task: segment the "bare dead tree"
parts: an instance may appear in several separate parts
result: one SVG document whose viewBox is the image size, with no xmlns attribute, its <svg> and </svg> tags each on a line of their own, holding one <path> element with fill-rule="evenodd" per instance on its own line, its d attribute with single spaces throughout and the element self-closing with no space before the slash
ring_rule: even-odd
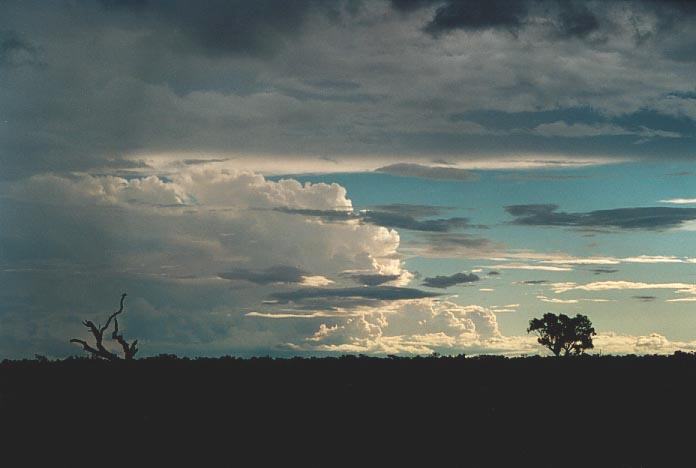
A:
<svg viewBox="0 0 696 468">
<path fill-rule="evenodd" d="M 119 343 L 123 350 L 124 355 L 124 359 L 129 360 L 133 359 L 138 350 L 137 345 L 137 339 L 130 344 L 124 339 L 123 335 L 119 333 L 118 322 L 116 317 L 123 312 L 124 306 L 124 301 L 127 294 L 123 293 L 120 300 L 120 306 L 118 310 L 109 316 L 104 326 L 97 326 L 92 321 L 86 320 L 83 323 L 94 337 L 95 341 L 95 346 L 91 345 L 84 340 L 73 338 L 69 342 L 80 344 L 86 352 L 90 353 L 94 357 L 109 360 L 116 360 L 121 359 L 117 354 L 106 349 L 103 344 L 104 334 L 113 320 L 114 324 L 114 330 L 111 335 L 111 338 Z"/>
</svg>

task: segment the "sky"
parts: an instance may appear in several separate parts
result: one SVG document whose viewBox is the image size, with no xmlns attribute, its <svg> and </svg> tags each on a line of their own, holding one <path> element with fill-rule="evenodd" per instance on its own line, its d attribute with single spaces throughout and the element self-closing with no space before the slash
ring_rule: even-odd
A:
<svg viewBox="0 0 696 468">
<path fill-rule="evenodd" d="M 127 339 L 138 338 L 142 354 L 270 356 L 358 354 L 545 354 L 526 330 L 530 320 L 547 312 L 588 315 L 597 330 L 594 352 L 650 354 L 696 349 L 696 3 L 684 0 L 517 0 L 259 0 L 255 1 L 61 0 L 53 2 L 0 0 L 0 358 L 76 355 L 82 351 L 69 338 L 90 338 L 81 320 L 103 321 L 117 306 L 121 292 L 128 292 L 121 328 Z"/>
</svg>

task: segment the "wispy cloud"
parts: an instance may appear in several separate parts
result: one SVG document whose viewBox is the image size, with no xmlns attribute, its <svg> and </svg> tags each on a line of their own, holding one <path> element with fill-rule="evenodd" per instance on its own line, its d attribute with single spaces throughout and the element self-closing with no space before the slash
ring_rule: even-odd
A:
<svg viewBox="0 0 696 468">
<path fill-rule="evenodd" d="M 696 294 L 696 284 L 675 282 L 677 283 L 651 283 L 627 281 L 600 281 L 583 284 L 579 284 L 571 282 L 559 283 L 553 283 L 550 285 L 553 291 L 557 293 L 562 293 L 573 290 L 594 291 L 621 290 L 639 290 L 662 289 L 671 289 L 679 292 Z"/>
<path fill-rule="evenodd" d="M 672 199 L 668 199 L 660 200 L 661 203 L 675 204 L 679 205 L 690 204 L 696 204 L 696 198 L 674 198 Z"/>
<path fill-rule="evenodd" d="M 398 163 L 385 166 L 375 169 L 375 172 L 380 172 L 399 176 L 441 180 L 472 181 L 477 180 L 478 176 L 469 170 L 448 166 L 430 166 L 412 163 Z"/>
<path fill-rule="evenodd" d="M 486 267 L 506 270 L 504 269 L 513 270 L 534 270 L 554 272 L 563 272 L 572 271 L 573 268 L 566 266 L 558 266 L 535 264 L 525 264 L 511 263 L 509 264 L 499 264 Z"/>
</svg>

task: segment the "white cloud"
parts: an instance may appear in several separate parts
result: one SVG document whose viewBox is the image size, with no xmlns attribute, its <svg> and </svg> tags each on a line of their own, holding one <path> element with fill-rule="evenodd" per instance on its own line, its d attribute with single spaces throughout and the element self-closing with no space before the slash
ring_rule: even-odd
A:
<svg viewBox="0 0 696 468">
<path fill-rule="evenodd" d="M 674 198 L 672 199 L 668 199 L 660 200 L 661 203 L 678 204 L 696 204 L 696 198 Z"/>
<path fill-rule="evenodd" d="M 515 270 L 536 270 L 554 272 L 565 272 L 574 270 L 570 267 L 554 266 L 543 265 L 525 264 L 518 264 L 514 263 L 512 264 L 502 264 L 487 266 L 486 268 L 506 269 Z"/>
<path fill-rule="evenodd" d="M 685 351 L 696 351 L 696 341 L 672 341 L 668 339 L 663 335 L 656 333 L 651 333 L 647 335 L 624 335 L 612 332 L 604 332 L 597 335 L 594 339 L 594 353 L 611 354 L 671 354 L 678 350 Z"/>
<path fill-rule="evenodd" d="M 437 351 L 454 352 L 500 346 L 502 342 L 509 343 L 509 339 L 503 337 L 499 330 L 494 310 L 475 305 L 463 306 L 451 302 L 428 299 L 426 300 L 404 301 L 381 308 L 377 311 L 367 311 L 359 316 L 346 319 L 340 323 L 331 325 L 322 323 L 313 335 L 303 343 L 295 343 L 291 345 L 296 349 L 337 352 L 352 352 L 425 354 Z"/>
<path fill-rule="evenodd" d="M 163 320 L 207 321 L 212 326 L 199 328 L 209 346 L 231 350 L 263 345 L 270 348 L 302 332 L 280 325 L 263 327 L 263 321 L 246 314 L 257 309 L 272 292 L 295 287 L 323 287 L 333 283 L 355 285 L 342 272 L 349 270 L 373 274 L 396 275 L 406 283 L 412 275 L 404 269 L 398 249 L 400 240 L 396 231 L 373 225 L 356 223 L 329 223 L 273 210 L 284 207 L 322 210 L 351 208 L 352 204 L 344 188 L 336 184 L 302 184 L 292 179 L 272 181 L 251 172 L 195 167 L 164 179 L 153 177 L 136 179 L 78 174 L 68 176 L 46 175 L 36 176 L 3 186 L 4 207 L 12 207 L 12 214 L 3 230 L 4 239 L 13 239 L 12 260 L 3 269 L 32 272 L 14 274 L 2 285 L 2 293 L 29 303 L 35 311 L 27 323 L 44 321 L 48 312 L 67 323 L 46 330 L 61 342 L 71 333 L 81 333 L 77 316 L 91 316 L 107 303 L 109 291 L 117 295 L 123 287 L 136 309 L 146 298 L 149 310 L 171 309 L 176 302 L 177 311 L 162 316 Z M 304 272 L 295 285 L 276 283 L 243 285 L 217 277 L 219 273 L 239 268 L 260 271 L 280 265 Z M 165 344 L 173 335 L 154 332 L 143 341 L 144 348 L 155 349 L 157 339 L 162 347 L 183 346 L 181 342 Z M 138 317 L 146 312 L 135 309 L 124 318 L 124 326 L 138 327 Z M 72 290 L 82 290 L 79 300 L 66 299 L 66 280 Z M 0 352 L 12 357 L 11 341 L 5 340 Z M 267 303 L 261 313 L 274 313 L 280 305 Z M 47 281 L 48 287 L 34 287 L 35 281 Z M 18 325 L 1 322 L 5 330 Z M 73 321 L 79 329 L 67 332 L 64 327 L 72 328 Z M 230 336 L 243 333 L 236 342 Z M 35 349 L 26 342 L 23 349 Z M 162 331 L 170 326 L 163 322 Z"/>
<path fill-rule="evenodd" d="M 538 295 L 537 298 L 543 302 L 559 304 L 576 304 L 580 301 L 579 300 L 573 299 L 566 299 L 550 298 L 542 295 Z"/>
<path fill-rule="evenodd" d="M 571 282 L 559 283 L 551 283 L 550 286 L 555 293 L 562 293 L 573 290 L 594 291 L 619 290 L 632 290 L 655 289 L 673 289 L 679 292 L 696 293 L 696 284 L 682 283 L 651 283 L 624 281 L 601 281 L 584 284 L 579 284 Z"/>
</svg>

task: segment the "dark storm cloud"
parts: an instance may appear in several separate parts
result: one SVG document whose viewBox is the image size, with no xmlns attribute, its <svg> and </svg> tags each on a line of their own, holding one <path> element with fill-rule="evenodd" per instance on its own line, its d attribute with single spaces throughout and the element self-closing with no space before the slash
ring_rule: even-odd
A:
<svg viewBox="0 0 696 468">
<path fill-rule="evenodd" d="M 695 2 L 688 0 L 638 0 L 630 2 L 624 0 L 594 1 L 562 0 L 490 0 L 486 1 L 472 0 L 391 0 L 394 10 L 406 13 L 427 7 L 434 8 L 432 19 L 424 26 L 424 30 L 434 36 L 454 30 L 464 30 L 503 29 L 513 33 L 531 23 L 536 18 L 541 18 L 552 27 L 549 33 L 560 39 L 585 38 L 602 28 L 601 20 L 609 9 L 631 7 L 650 12 L 660 19 L 662 29 L 668 27 L 681 17 L 696 14 Z M 615 27 L 608 22 L 610 28 Z"/>
<path fill-rule="evenodd" d="M 7 30 L 0 30 L 0 67 L 5 66 L 12 66 L 33 65 L 39 63 L 37 50 L 34 46 L 15 31 Z"/>
<path fill-rule="evenodd" d="M 436 36 L 441 33 L 459 29 L 466 30 L 479 30 L 493 28 L 505 29 L 513 32 L 524 26 L 532 13 L 540 13 L 553 23 L 556 35 L 563 38 L 584 37 L 597 30 L 600 24 L 597 14 L 589 9 L 584 3 L 565 0 L 520 0 L 516 1 L 500 0 L 479 1 L 475 0 L 422 1 L 412 0 L 392 0 L 395 9 L 405 12 L 428 6 L 438 5 L 431 20 L 425 27 L 425 31 Z"/>
<path fill-rule="evenodd" d="M 600 22 L 596 13 L 591 11 L 585 4 L 570 2 L 565 2 L 561 4 L 561 11 L 558 18 L 557 29 L 558 35 L 564 38 L 580 37 L 584 38 L 593 32 L 598 30 L 600 26 Z"/>
<path fill-rule="evenodd" d="M 611 209 L 577 213 L 557 212 L 559 206 L 552 204 L 534 204 L 532 205 L 514 205 L 505 207 L 506 211 L 516 218 L 512 222 L 519 225 L 536 226 L 557 226 L 587 228 L 633 229 L 658 230 L 678 227 L 685 222 L 696 219 L 696 208 L 644 207 Z"/>
<path fill-rule="evenodd" d="M 425 278 L 422 284 L 424 286 L 434 288 L 447 288 L 459 284 L 476 282 L 481 279 L 478 275 L 471 273 L 465 273 L 461 272 L 451 275 L 438 275 L 434 277 L 429 277 Z"/>
<path fill-rule="evenodd" d="M 368 286 L 366 287 L 342 288 L 305 288 L 292 291 L 274 293 L 270 296 L 280 302 L 301 301 L 306 299 L 351 298 L 388 301 L 425 298 L 438 296 L 439 294 L 412 288 L 407 288 L 387 286 L 378 286 L 376 287 Z"/>
<path fill-rule="evenodd" d="M 431 21 L 424 29 L 434 35 L 456 29 L 468 29 L 472 30 L 492 28 L 506 28 L 515 29 L 519 28 L 527 15 L 528 9 L 526 1 L 489 0 L 484 2 L 473 0 L 451 0 L 437 8 Z"/>
<path fill-rule="evenodd" d="M 238 54 L 263 55 L 275 52 L 279 48 L 285 45 L 287 41 L 298 35 L 309 13 L 315 11 L 331 16 L 340 16 L 343 2 L 338 1 L 326 2 L 315 0 L 257 0 L 253 1 L 241 0 L 207 0 L 203 2 L 192 2 L 184 0 L 102 0 L 101 4 L 109 13 L 129 15 L 136 24 L 145 23 L 162 29 L 160 35 L 168 36 L 173 47 L 180 47 L 183 39 L 199 49 L 211 54 Z"/>
<path fill-rule="evenodd" d="M 367 286 L 378 286 L 388 282 L 397 280 L 402 276 L 398 275 L 393 275 L 371 274 L 350 274 L 346 276 L 348 276 L 355 281 L 360 284 Z"/>
<path fill-rule="evenodd" d="M 455 229 L 459 229 L 469 227 L 468 218 L 459 217 L 436 219 L 430 219 L 420 220 L 413 216 L 402 214 L 396 212 L 380 211 L 369 211 L 358 212 L 334 210 L 319 210 L 305 209 L 277 208 L 275 211 L 291 214 L 300 215 L 311 217 L 317 217 L 329 222 L 337 222 L 342 221 L 357 220 L 361 222 L 392 228 L 398 228 L 416 231 L 431 232 L 448 232 Z"/>
<path fill-rule="evenodd" d="M 298 283 L 302 282 L 304 277 L 307 276 L 307 272 L 295 267 L 290 266 L 278 265 L 262 270 L 253 270 L 240 268 L 231 270 L 217 274 L 221 278 L 231 280 L 242 280 L 261 285 L 265 285 L 275 283 Z"/>
<path fill-rule="evenodd" d="M 344 164 L 357 157 L 383 156 L 383 170 L 392 174 L 449 180 L 473 180 L 471 172 L 456 167 L 465 157 L 489 158 L 535 154 L 549 166 L 550 153 L 564 162 L 575 157 L 693 157 L 694 112 L 692 92 L 694 28 L 691 3 L 631 1 L 611 2 L 572 2 L 533 0 L 515 2 L 394 0 L 391 15 L 388 3 L 308 0 L 262 0 L 53 2 L 5 0 L 0 17 L 0 180 L 15 179 L 46 172 L 118 173 L 128 167 L 128 159 L 167 155 L 182 159 L 208 153 L 216 158 L 240 154 L 292 159 L 328 156 Z M 567 122 L 555 135 L 540 136 L 531 131 L 542 123 Z M 590 124 L 593 138 L 565 138 L 559 133 L 579 130 L 578 123 Z M 623 117 L 639 111 L 653 112 L 646 122 L 622 122 Z M 649 38 L 639 47 L 631 41 L 638 28 Z M 457 29 L 472 31 L 468 40 L 443 33 Z M 468 73 L 461 74 L 461 63 L 449 57 L 466 57 Z M 583 118 L 578 109 L 592 109 L 592 121 Z M 562 38 L 583 38 L 583 45 Z M 419 164 L 389 164 L 401 160 Z M 437 35 L 423 34 L 426 26 Z M 661 138 L 668 133 L 682 138 Z M 364 45 L 351 42 L 364 37 Z M 565 57 L 561 67 L 556 57 Z"/>
<path fill-rule="evenodd" d="M 374 171 L 398 176 L 423 178 L 428 179 L 445 180 L 474 181 L 478 179 L 477 175 L 471 171 L 452 167 L 429 166 L 411 163 L 398 163 L 378 168 Z"/>
</svg>

